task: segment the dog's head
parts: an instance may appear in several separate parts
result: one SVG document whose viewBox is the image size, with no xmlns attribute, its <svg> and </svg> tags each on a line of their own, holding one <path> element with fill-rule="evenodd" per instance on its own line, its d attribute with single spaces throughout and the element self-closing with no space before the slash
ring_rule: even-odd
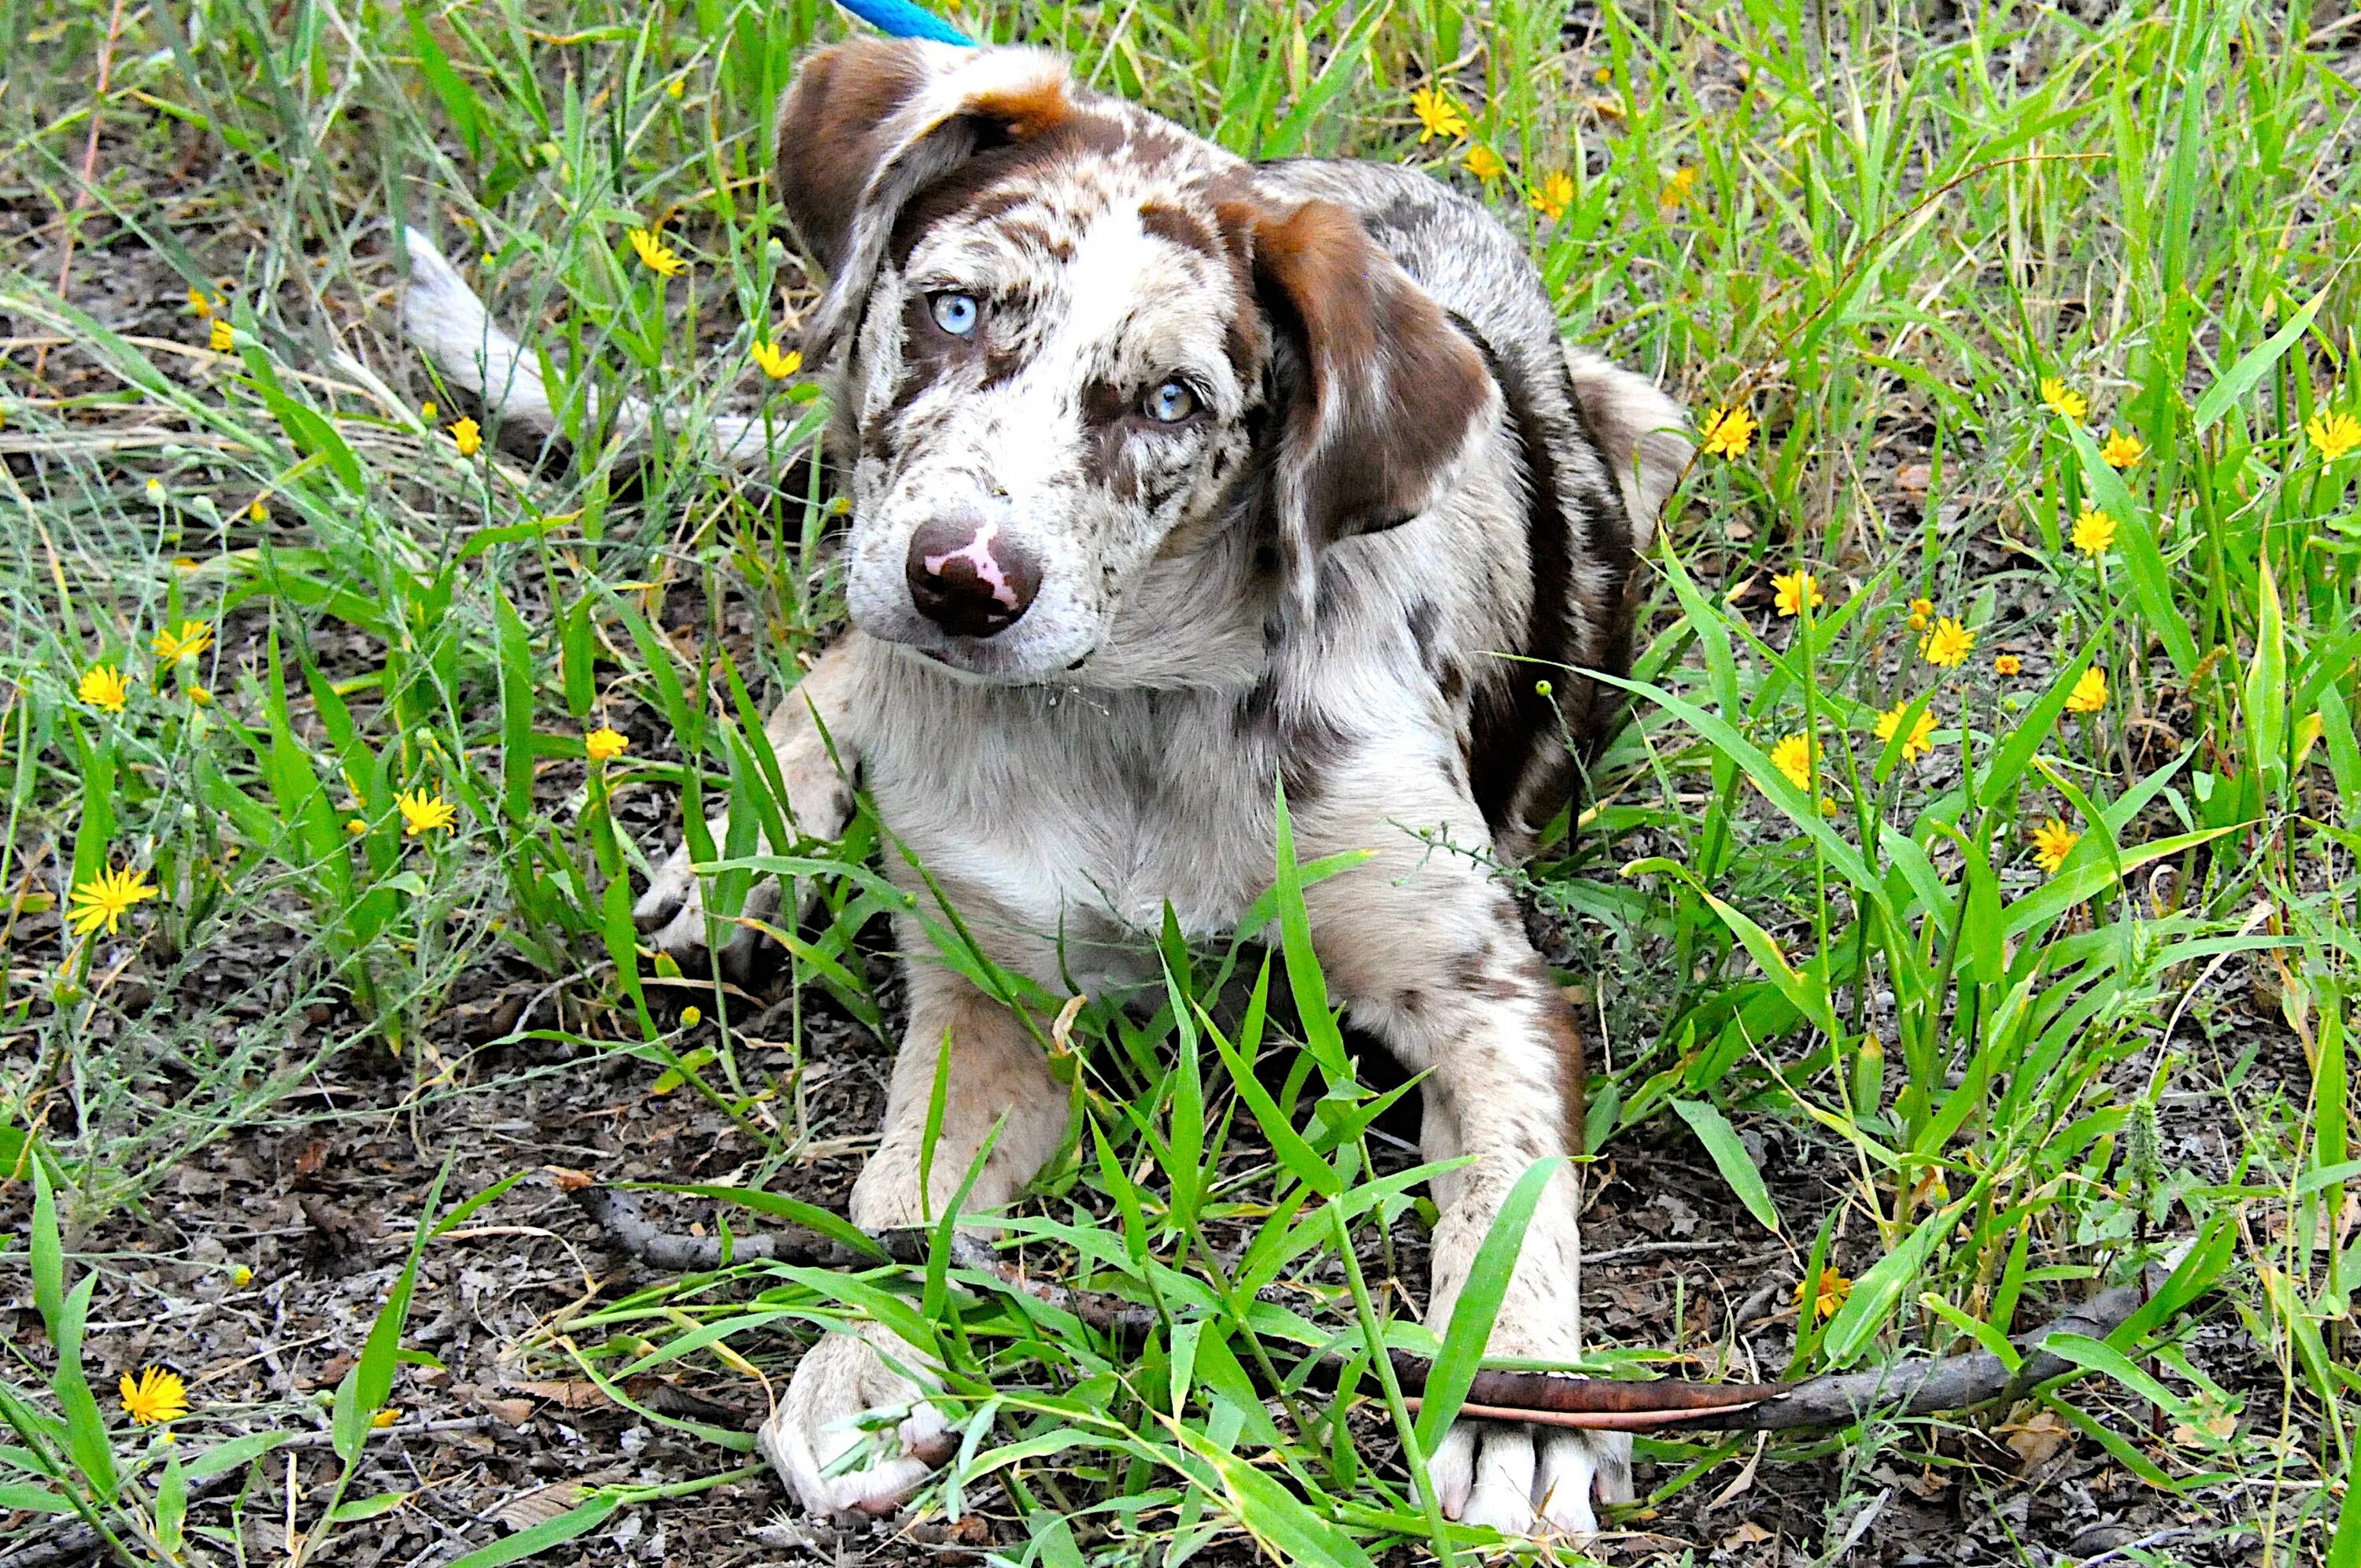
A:
<svg viewBox="0 0 2361 1568">
<path fill-rule="evenodd" d="M 1268 530 L 1275 587 L 1308 605 L 1319 552 L 1341 537 L 1407 521 L 1448 481 L 1489 386 L 1480 356 L 1344 208 L 1268 199 L 1248 164 L 1135 106 L 1078 89 L 1057 59 L 1030 50 L 865 39 L 818 52 L 805 63 L 782 106 L 776 167 L 785 209 L 829 282 L 809 325 L 810 358 L 843 350 L 838 424 L 853 449 L 849 601 L 857 626 L 972 674 L 1010 684 L 1053 679 L 1082 665 L 1117 634 L 1116 614 L 1151 562 L 1187 554 L 1229 526 Z"/>
</svg>

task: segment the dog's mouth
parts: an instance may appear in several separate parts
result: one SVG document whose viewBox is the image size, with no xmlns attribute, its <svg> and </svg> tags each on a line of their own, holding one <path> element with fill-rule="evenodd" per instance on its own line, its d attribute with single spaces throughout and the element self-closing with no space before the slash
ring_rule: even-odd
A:
<svg viewBox="0 0 2361 1568">
<path fill-rule="evenodd" d="M 1038 666 L 1021 660 L 1000 640 L 939 635 L 920 640 L 887 639 L 934 666 L 976 683 L 1006 686 L 1019 686 L 1061 681 L 1083 670 L 1096 652 L 1091 649 L 1058 666 Z"/>
</svg>

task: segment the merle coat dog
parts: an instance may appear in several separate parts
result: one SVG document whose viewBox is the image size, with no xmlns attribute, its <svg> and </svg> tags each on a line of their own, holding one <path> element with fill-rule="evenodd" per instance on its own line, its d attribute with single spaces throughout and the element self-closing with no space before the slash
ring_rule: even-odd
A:
<svg viewBox="0 0 2361 1568">
<path fill-rule="evenodd" d="M 1136 105 L 1083 90 L 1045 53 L 870 39 L 817 51 L 793 82 L 778 123 L 777 188 L 806 250 L 829 280 L 805 337 L 835 397 L 827 450 L 851 488 L 847 631 L 788 694 L 768 730 L 802 832 L 840 833 L 856 770 L 891 833 L 920 858 L 995 961 L 1052 988 L 1115 992 L 1155 978 L 1152 934 L 1169 906 L 1191 936 L 1226 933 L 1271 880 L 1278 783 L 1305 861 L 1349 848 L 1373 856 L 1306 892 L 1331 994 L 1423 1082 L 1423 1153 L 1472 1159 L 1437 1182 L 1430 1322 L 1442 1329 L 1502 1198 L 1533 1160 L 1580 1151 L 1586 1066 L 1569 1010 L 1496 874 L 1565 803 L 1616 703 L 1586 672 L 1627 669 L 1636 561 L 1690 451 L 1679 410 L 1649 381 L 1562 345 L 1543 287 L 1515 240 L 1482 208 L 1422 175 L 1372 162 L 1246 162 Z M 851 1218 L 868 1228 L 904 1225 L 950 1200 L 994 1126 L 1000 1130 L 968 1203 L 980 1215 L 1014 1199 L 1062 1144 L 1069 1103 L 1020 1020 L 929 955 L 917 928 L 905 930 L 910 1014 L 878 1148 L 855 1185 Z M 922 1398 L 928 1370 L 912 1347 L 876 1329 L 826 1338 L 801 1361 L 761 1443 L 814 1510 L 892 1509 L 945 1454 L 945 1421 Z M 1593 1499 L 1630 1496 L 1626 1437 L 1463 1420 L 1432 1461 L 1444 1511 L 1511 1530 L 1595 1529 Z M 552 422 L 539 376 L 440 256 L 417 240 L 407 327 L 442 367 L 515 422 Z M 1490 1344 L 1496 1354 L 1571 1358 L 1579 1342 L 1578 1180 L 1562 1169 L 1533 1218 Z M 743 928 L 708 921 L 685 847 L 660 870 L 639 911 L 668 950 L 743 942 Z M 920 1192 L 920 1144 L 939 1050 L 953 1054 L 931 1195 Z M 853 1418 L 881 1407 L 910 1412 L 851 1469 L 828 1474 L 863 1437 Z M 752 426 L 722 422 L 720 456 L 759 459 Z"/>
</svg>

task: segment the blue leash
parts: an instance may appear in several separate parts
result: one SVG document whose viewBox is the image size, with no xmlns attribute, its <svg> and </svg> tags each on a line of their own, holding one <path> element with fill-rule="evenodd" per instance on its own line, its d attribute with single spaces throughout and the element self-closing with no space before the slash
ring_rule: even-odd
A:
<svg viewBox="0 0 2361 1568">
<path fill-rule="evenodd" d="M 951 45 L 973 47 L 975 40 L 912 0 L 838 0 L 841 6 L 889 36 L 926 38 Z"/>
</svg>

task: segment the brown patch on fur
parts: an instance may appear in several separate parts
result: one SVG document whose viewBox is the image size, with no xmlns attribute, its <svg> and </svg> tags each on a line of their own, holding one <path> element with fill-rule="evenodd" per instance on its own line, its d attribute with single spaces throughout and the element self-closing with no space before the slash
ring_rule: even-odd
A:
<svg viewBox="0 0 2361 1568">
<path fill-rule="evenodd" d="M 811 255 L 832 275 L 841 265 L 862 195 L 888 151 L 884 134 L 892 116 L 923 90 L 928 71 L 915 49 L 890 40 L 862 38 L 816 52 L 806 60 L 782 100 L 775 128 L 774 178 L 788 216 Z"/>
<path fill-rule="evenodd" d="M 831 276 L 841 268 L 862 199 L 884 165 L 895 152 L 896 118 L 925 89 L 932 72 L 921 50 L 905 39 L 857 38 L 816 52 L 804 62 L 783 98 L 775 128 L 774 178 L 788 215 L 809 252 Z M 1060 71 L 1021 84 L 977 92 L 945 122 L 961 121 L 978 152 L 1038 141 L 1071 129 L 1083 116 Z"/>
<path fill-rule="evenodd" d="M 1578 1156 L 1587 1152 L 1587 1052 L 1584 1037 L 1569 1005 L 1559 999 L 1546 1003 L 1550 1036 L 1557 1069 L 1566 1141 L 1565 1153 Z"/>
<path fill-rule="evenodd" d="M 1225 258 L 1219 235 L 1202 219 L 1187 211 L 1154 200 L 1141 205 L 1138 215 L 1145 233 L 1216 260 Z"/>
<path fill-rule="evenodd" d="M 1283 212 L 1224 203 L 1224 226 L 1250 236 L 1252 273 L 1272 322 L 1300 356 L 1311 384 L 1297 390 L 1282 429 L 1282 461 L 1297 467 L 1312 550 L 1352 534 L 1398 525 L 1430 504 L 1436 483 L 1460 451 L 1486 399 L 1490 378 L 1481 358 L 1434 303 L 1368 236 L 1349 212 L 1334 203 L 1314 200 Z"/>
<path fill-rule="evenodd" d="M 1077 109 L 1066 91 L 1066 82 L 1056 78 L 1046 78 L 1026 86 L 981 93 L 968 101 L 968 113 L 999 124 L 1009 139 L 1022 141 L 1036 138 L 1070 122 Z"/>
</svg>

